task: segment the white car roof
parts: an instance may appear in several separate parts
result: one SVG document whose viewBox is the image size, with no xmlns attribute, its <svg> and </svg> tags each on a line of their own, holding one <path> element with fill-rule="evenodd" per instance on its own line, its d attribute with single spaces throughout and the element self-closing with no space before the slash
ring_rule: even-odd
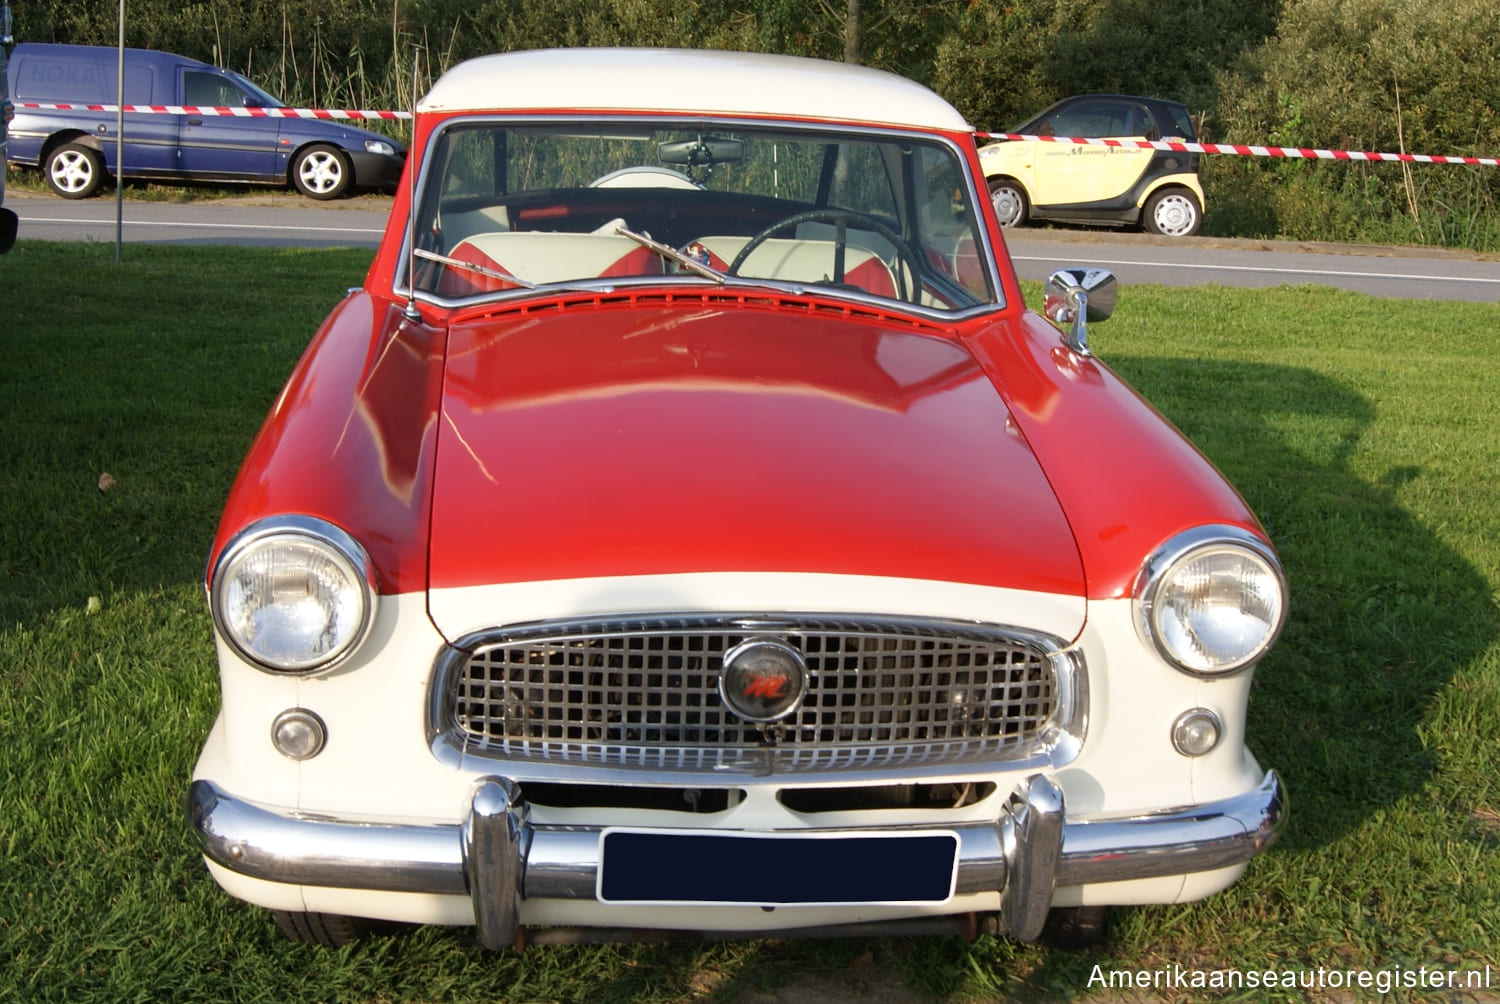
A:
<svg viewBox="0 0 1500 1004">
<path fill-rule="evenodd" d="M 918 127 L 970 132 L 974 130 L 952 106 L 928 88 L 900 76 L 866 67 L 799 57 L 714 50 L 585 48 L 521 51 L 481 57 L 463 62 L 443 75 L 418 105 L 418 112 L 493 111 L 632 111 L 774 116 Z"/>
</svg>

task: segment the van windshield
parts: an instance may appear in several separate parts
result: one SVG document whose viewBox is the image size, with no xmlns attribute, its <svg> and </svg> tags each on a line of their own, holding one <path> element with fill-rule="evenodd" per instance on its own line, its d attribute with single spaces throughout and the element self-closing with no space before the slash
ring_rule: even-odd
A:
<svg viewBox="0 0 1500 1004">
<path fill-rule="evenodd" d="M 226 71 L 227 75 L 231 78 L 244 90 L 250 94 L 258 102 L 260 107 L 286 107 L 283 102 L 255 84 L 245 77 L 232 71 Z"/>
</svg>

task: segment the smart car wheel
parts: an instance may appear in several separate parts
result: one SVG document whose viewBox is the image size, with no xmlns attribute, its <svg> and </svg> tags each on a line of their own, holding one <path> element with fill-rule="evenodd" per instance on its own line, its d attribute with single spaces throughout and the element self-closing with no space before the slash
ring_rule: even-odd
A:
<svg viewBox="0 0 1500 1004">
<path fill-rule="evenodd" d="M 103 183 L 105 172 L 102 158 L 96 150 L 78 143 L 69 142 L 58 147 L 48 155 L 45 171 L 46 179 L 50 188 L 60 196 L 70 199 L 82 199 L 93 195 Z"/>
<path fill-rule="evenodd" d="M 1029 209 L 1027 197 L 1019 184 L 1009 178 L 996 178 L 989 181 L 990 198 L 1000 225 L 1006 228 L 1023 226 L 1027 221 Z"/>
<path fill-rule="evenodd" d="M 1186 189 L 1170 188 L 1157 191 L 1146 202 L 1142 217 L 1142 224 L 1149 232 L 1174 237 L 1184 237 L 1196 234 L 1201 224 L 1201 209 L 1195 196 Z"/>
<path fill-rule="evenodd" d="M 314 145 L 303 150 L 295 158 L 292 171 L 292 178 L 299 191 L 312 199 L 327 200 L 338 198 L 346 192 L 352 182 L 352 171 L 347 157 L 336 148 L 324 145 Z"/>
</svg>

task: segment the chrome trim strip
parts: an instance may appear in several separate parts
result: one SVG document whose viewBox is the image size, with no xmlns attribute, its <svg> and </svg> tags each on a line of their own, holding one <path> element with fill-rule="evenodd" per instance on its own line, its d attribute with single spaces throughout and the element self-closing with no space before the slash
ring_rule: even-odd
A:
<svg viewBox="0 0 1500 1004">
<path fill-rule="evenodd" d="M 1149 878 L 1213 870 L 1243 863 L 1275 842 L 1285 824 L 1289 809 L 1286 793 L 1278 774 L 1269 770 L 1259 785 L 1243 795 L 1191 809 L 1121 819 L 1071 823 L 1065 826 L 1063 848 L 1057 875 L 1058 886 Z"/>
<path fill-rule="evenodd" d="M 359 822 L 275 810 L 235 798 L 208 780 L 193 781 L 188 802 L 190 822 L 206 857 L 233 872 L 268 881 L 354 889 L 472 896 L 484 943 L 502 948 L 514 942 L 516 902 L 499 890 L 518 889 L 519 898 L 594 899 L 601 827 L 557 827 L 532 824 L 518 788 L 506 778 L 481 778 L 466 822 L 428 825 Z M 910 828 L 958 831 L 961 841 L 956 894 L 1004 890 L 1008 931 L 1030 937 L 1050 905 L 1053 888 L 1209 871 L 1244 863 L 1274 842 L 1286 822 L 1287 800 L 1279 775 L 1270 770 L 1255 789 L 1222 801 L 1123 819 L 1067 822 L 1060 789 L 1047 777 L 1036 773 L 1021 784 L 993 822 Z"/>
</svg>

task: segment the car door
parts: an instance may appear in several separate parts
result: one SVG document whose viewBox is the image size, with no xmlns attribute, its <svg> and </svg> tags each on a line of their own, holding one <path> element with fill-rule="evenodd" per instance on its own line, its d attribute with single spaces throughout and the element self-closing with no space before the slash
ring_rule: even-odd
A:
<svg viewBox="0 0 1500 1004">
<path fill-rule="evenodd" d="M 179 169 L 189 178 L 232 178 L 267 180 L 281 176 L 278 154 L 280 120 L 275 118 L 190 114 L 183 116 L 179 139 Z M 182 105 L 202 108 L 259 106 L 263 101 L 244 90 L 231 78 L 213 70 L 185 66 L 179 69 Z"/>
<path fill-rule="evenodd" d="M 1039 206 L 1088 204 L 1116 199 L 1131 190 L 1148 166 L 1154 153 L 1151 149 L 1060 143 L 1039 143 L 1036 158 L 1036 177 L 1032 201 Z M 1094 98 L 1069 105 L 1042 122 L 1037 132 L 1042 135 L 1064 137 L 1132 139 L 1147 138 L 1154 130 L 1147 108 L 1137 102 L 1114 98 Z"/>
</svg>

